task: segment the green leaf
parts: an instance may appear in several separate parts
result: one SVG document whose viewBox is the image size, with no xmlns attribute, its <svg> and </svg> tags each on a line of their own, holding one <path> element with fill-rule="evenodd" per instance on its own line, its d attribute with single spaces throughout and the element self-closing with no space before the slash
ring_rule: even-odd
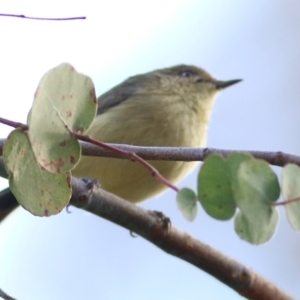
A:
<svg viewBox="0 0 300 300">
<path fill-rule="evenodd" d="M 198 176 L 198 196 L 201 203 L 206 212 L 213 217 L 220 220 L 226 220 L 231 218 L 235 213 L 236 205 L 234 201 L 234 197 L 231 182 L 231 172 L 229 167 L 227 163 L 223 157 L 219 155 L 210 155 L 205 161 L 202 166 Z"/>
<path fill-rule="evenodd" d="M 50 172 L 54 172 L 63 173 L 70 170 L 75 166 L 79 159 L 81 150 L 79 142 L 71 135 L 69 130 L 81 133 L 88 129 L 95 116 L 97 108 L 97 103 L 94 86 L 91 79 L 84 75 L 77 73 L 71 65 L 64 63 L 46 73 L 42 79 L 35 94 L 35 99 L 31 110 L 28 117 L 29 127 L 29 136 L 33 149 L 35 155 L 42 166 Z"/>
<path fill-rule="evenodd" d="M 10 133 L 4 146 L 3 154 L 6 170 L 9 176 L 9 182 L 11 190 L 20 204 L 27 210 L 33 214 L 39 216 L 49 216 L 59 213 L 69 202 L 71 196 L 70 179 L 70 173 L 58 174 L 49 172 L 40 166 L 35 157 L 30 144 L 27 133 L 20 129 L 16 129 Z"/>
<path fill-rule="evenodd" d="M 288 164 L 283 167 L 282 173 L 282 193 L 284 201 L 295 199 L 300 197 L 300 169 L 297 165 L 293 164 Z M 286 213 L 289 221 L 291 225 L 294 230 L 300 230 L 300 201 L 296 201 L 285 205 Z"/>
<path fill-rule="evenodd" d="M 178 207 L 184 216 L 188 221 L 192 221 L 196 218 L 197 212 L 197 197 L 193 190 L 186 188 L 184 188 L 179 191 L 178 192 L 176 198 Z"/>
<path fill-rule="evenodd" d="M 276 175 L 267 163 L 261 160 L 255 159 L 251 159 L 241 163 L 237 173 L 237 177 L 234 181 L 234 190 L 236 202 L 241 212 L 236 216 L 235 223 L 235 229 L 238 235 L 243 239 L 253 244 L 260 244 L 265 242 L 271 238 L 275 231 L 278 218 L 277 210 L 272 206 L 272 202 L 276 201 L 279 197 L 280 191 L 278 180 Z"/>
<path fill-rule="evenodd" d="M 259 224 L 254 228 L 253 220 L 248 220 L 247 215 L 240 212 L 236 215 L 235 220 L 235 230 L 241 239 L 245 240 L 253 244 L 260 244 L 265 242 L 269 240 L 273 236 L 278 220 L 278 215 L 277 211 L 273 209 L 270 213 L 268 217 L 268 225 L 260 223 L 262 227 L 259 233 Z"/>
<path fill-rule="evenodd" d="M 248 160 L 253 159 L 254 159 L 251 155 L 244 153 L 231 153 L 227 158 L 227 163 L 229 167 L 231 172 L 231 175 L 232 185 L 236 179 L 236 175 L 239 169 L 241 163 Z"/>
</svg>

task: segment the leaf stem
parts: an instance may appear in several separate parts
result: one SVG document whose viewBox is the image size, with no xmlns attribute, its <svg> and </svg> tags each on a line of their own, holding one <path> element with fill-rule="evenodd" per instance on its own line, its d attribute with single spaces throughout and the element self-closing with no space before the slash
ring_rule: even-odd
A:
<svg viewBox="0 0 300 300">
<path fill-rule="evenodd" d="M 80 134 L 76 132 L 72 131 L 70 131 L 73 136 L 79 140 L 86 142 L 88 142 L 97 146 L 118 154 L 134 162 L 136 162 L 135 161 L 139 163 L 149 170 L 152 176 L 156 178 L 164 184 L 170 188 L 177 192 L 180 190 L 175 186 L 163 176 L 159 172 L 159 171 L 146 161 L 135 153 L 130 151 L 123 150 L 118 148 L 102 142 L 94 139 L 88 136 Z"/>
<path fill-rule="evenodd" d="M 298 197 L 296 198 L 290 199 L 285 201 L 274 203 L 271 204 L 274 206 L 276 206 L 285 205 L 299 201 L 300 201 L 300 197 Z"/>
</svg>

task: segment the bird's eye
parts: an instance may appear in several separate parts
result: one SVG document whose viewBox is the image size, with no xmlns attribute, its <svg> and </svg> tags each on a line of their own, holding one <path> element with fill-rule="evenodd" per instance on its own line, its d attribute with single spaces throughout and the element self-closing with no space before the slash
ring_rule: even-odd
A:
<svg viewBox="0 0 300 300">
<path fill-rule="evenodd" d="M 194 74 L 190 71 L 184 71 L 180 73 L 180 76 L 183 77 L 192 77 Z"/>
</svg>

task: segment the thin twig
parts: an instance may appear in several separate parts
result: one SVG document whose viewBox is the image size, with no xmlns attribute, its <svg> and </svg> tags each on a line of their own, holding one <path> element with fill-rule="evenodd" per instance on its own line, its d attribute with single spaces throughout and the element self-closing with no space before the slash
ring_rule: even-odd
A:
<svg viewBox="0 0 300 300">
<path fill-rule="evenodd" d="M 35 20 L 43 20 L 52 21 L 64 21 L 79 20 L 86 19 L 86 17 L 85 16 L 75 17 L 57 18 L 48 18 L 34 17 L 26 16 L 22 14 L 0 14 L 0 17 L 12 17 L 28 19 Z"/>
<path fill-rule="evenodd" d="M 298 198 L 295 198 L 279 202 L 272 203 L 273 206 L 279 206 L 286 205 L 291 203 L 298 202 L 300 201 L 300 197 L 296 197 Z"/>
<path fill-rule="evenodd" d="M 264 160 L 272 165 L 282 167 L 290 162 L 300 166 L 300 156 L 295 155 L 279 151 L 273 152 L 249 150 L 233 150 L 210 148 L 175 147 L 158 147 L 140 146 L 136 146 L 121 144 L 107 144 L 122 150 L 133 152 L 147 160 L 178 161 L 184 161 L 188 162 L 193 161 L 204 161 L 206 157 L 212 154 L 219 154 L 225 157 L 233 153 L 246 153 L 251 155 L 256 158 Z M 105 149 L 101 149 L 91 144 L 83 142 L 82 144 L 82 154 L 86 156 L 94 156 L 116 158 L 122 158 L 122 157 Z"/>
<path fill-rule="evenodd" d="M 272 165 L 282 167 L 290 162 L 300 166 L 300 156 L 282 152 L 281 151 L 273 152 L 249 150 L 233 150 L 210 148 L 175 147 L 158 147 L 136 146 L 121 144 L 107 144 L 122 150 L 133 152 L 147 160 L 181 161 L 191 162 L 192 161 L 204 161 L 206 157 L 212 154 L 219 154 L 225 157 L 233 153 L 246 153 L 251 155 L 256 158 L 264 160 Z M 93 156 L 117 158 L 122 158 L 116 154 L 88 143 L 81 143 L 82 147 L 82 154 L 86 156 Z"/>
<path fill-rule="evenodd" d="M 122 144 L 106 144 L 122 150 L 136 153 L 139 156 L 147 160 L 176 161 L 184 161 L 188 162 L 193 161 L 202 161 L 211 154 L 219 154 L 225 156 L 225 157 L 233 153 L 246 153 L 251 155 L 256 158 L 264 160 L 272 165 L 282 167 L 290 162 L 300 166 L 300 156 L 295 155 L 279 151 L 275 152 L 258 151 L 252 150 L 233 150 L 210 148 L 201 148 L 179 147 L 158 147 L 138 146 L 134 146 Z M 86 156 L 106 157 L 124 159 L 124 156 L 112 152 L 106 149 L 95 146 L 86 142 L 81 142 L 82 148 L 82 154 Z M 2 155 L 2 149 L 6 139 L 0 139 L 0 155 Z M 25 125 L 20 123 L 14 123 L 16 124 Z"/>
<path fill-rule="evenodd" d="M 264 160 L 272 165 L 282 167 L 290 162 L 300 166 L 300 157 L 292 154 L 286 153 L 280 151 L 272 152 L 249 150 L 233 150 L 210 148 L 173 147 L 153 147 L 137 146 L 114 144 L 110 144 L 113 146 L 126 151 L 130 151 L 135 153 L 141 157 L 147 160 L 181 161 L 191 162 L 192 161 L 204 161 L 206 157 L 212 154 L 219 154 L 225 157 L 233 153 L 246 153 L 251 155 L 256 158 Z M 86 156 L 96 156 L 116 158 L 121 158 L 121 157 L 104 149 L 97 148 L 93 145 L 85 143 L 82 143 L 82 154 Z"/>
<path fill-rule="evenodd" d="M 21 123 L 13 121 L 0 117 L 0 123 L 1 123 L 14 128 L 22 128 L 23 130 L 27 130 L 29 129 L 28 125 Z"/>
</svg>

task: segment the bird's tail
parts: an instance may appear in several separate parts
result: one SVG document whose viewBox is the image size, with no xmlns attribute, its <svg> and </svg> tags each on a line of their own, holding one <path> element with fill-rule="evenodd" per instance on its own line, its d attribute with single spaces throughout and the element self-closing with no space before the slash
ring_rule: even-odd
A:
<svg viewBox="0 0 300 300">
<path fill-rule="evenodd" d="M 19 205 L 15 197 L 9 188 L 6 188 L 0 192 L 0 223 Z"/>
</svg>

